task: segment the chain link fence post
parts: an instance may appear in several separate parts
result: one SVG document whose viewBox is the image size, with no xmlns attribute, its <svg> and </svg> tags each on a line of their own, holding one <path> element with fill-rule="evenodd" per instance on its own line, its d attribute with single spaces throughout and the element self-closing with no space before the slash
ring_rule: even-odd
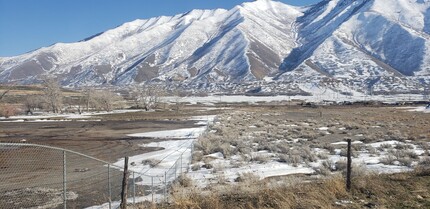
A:
<svg viewBox="0 0 430 209">
<path fill-rule="evenodd" d="M 151 176 L 151 188 L 152 192 L 151 190 L 152 196 L 152 204 L 154 204 L 154 178 L 155 177 Z"/>
<path fill-rule="evenodd" d="M 66 183 L 67 177 L 67 167 L 66 156 L 66 152 L 67 151 L 63 150 L 63 208 L 66 209 L 67 207 L 67 191 L 66 187 L 67 187 Z"/>
<path fill-rule="evenodd" d="M 133 184 L 133 205 L 137 204 L 136 203 L 135 201 L 136 193 L 136 187 L 135 176 L 135 172 L 132 172 Z"/>
<path fill-rule="evenodd" d="M 108 192 L 109 198 L 108 196 L 109 200 L 109 209 L 113 208 L 112 207 L 112 194 L 111 181 L 110 166 L 110 164 L 108 164 Z"/>
<path fill-rule="evenodd" d="M 165 171 L 164 180 L 164 198 L 167 203 L 167 171 Z"/>
<path fill-rule="evenodd" d="M 180 157 L 180 176 L 182 174 L 183 166 L 182 162 L 183 152 Z"/>
</svg>

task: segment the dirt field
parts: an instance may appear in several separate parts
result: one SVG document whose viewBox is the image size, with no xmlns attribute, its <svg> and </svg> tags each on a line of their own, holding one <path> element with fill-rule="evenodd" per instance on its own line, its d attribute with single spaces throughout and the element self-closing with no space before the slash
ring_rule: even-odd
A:
<svg viewBox="0 0 430 209">
<path fill-rule="evenodd" d="M 94 116 L 86 121 L 72 120 L 63 122 L 64 118 L 52 117 L 48 121 L 41 122 L 29 120 L 24 122 L 0 122 L 0 142 L 11 142 L 28 143 L 52 146 L 67 149 L 85 154 L 112 163 L 125 156 L 132 156 L 161 149 L 154 147 L 143 147 L 138 145 L 156 141 L 156 139 L 130 137 L 126 134 L 195 127 L 195 121 L 188 120 L 193 116 L 218 114 L 220 111 L 207 111 L 203 108 L 189 107 L 184 107 L 179 114 L 173 111 L 153 112 L 137 112 Z M 0 150 L 0 181 L 4 182 L 0 190 L 10 189 L 0 200 L 0 208 L 6 208 L 27 207 L 35 204 L 34 200 L 36 195 L 38 201 L 37 205 L 44 205 L 50 208 L 59 207 L 54 200 L 61 202 L 62 178 L 62 168 L 63 155 L 61 151 L 30 147 L 14 147 Z M 67 156 L 67 171 L 68 187 L 70 191 L 74 191 L 80 196 L 74 201 L 69 201 L 69 208 L 80 208 L 100 204 L 107 202 L 105 191 L 108 191 L 107 184 L 107 167 L 102 163 L 72 154 Z M 122 173 L 115 169 L 111 169 L 112 193 L 114 200 L 119 200 Z M 49 206 L 50 202 L 54 201 L 53 205 Z M 140 192 L 145 188 L 138 188 Z M 74 193 L 69 194 L 73 198 Z"/>
</svg>

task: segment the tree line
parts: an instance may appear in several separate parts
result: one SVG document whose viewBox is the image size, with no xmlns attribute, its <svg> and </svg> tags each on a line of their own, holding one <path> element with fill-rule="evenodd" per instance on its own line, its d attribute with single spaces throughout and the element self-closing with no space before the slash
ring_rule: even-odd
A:
<svg viewBox="0 0 430 209">
<path fill-rule="evenodd" d="M 19 112 L 29 115 L 33 115 L 36 111 L 40 111 L 54 113 L 80 113 L 94 111 L 111 111 L 115 109 L 124 107 L 127 101 L 132 103 L 132 108 L 141 109 L 148 111 L 158 108 L 160 103 L 160 98 L 164 95 L 162 90 L 154 86 L 139 86 L 135 85 L 128 89 L 127 94 L 127 98 L 125 98 L 120 94 L 108 89 L 98 89 L 89 87 L 83 88 L 73 93 L 74 95 L 70 96 L 61 86 L 57 79 L 53 77 L 43 77 L 41 84 L 41 90 L 39 94 L 27 94 L 20 98 L 19 105 L 15 104 L 11 104 L 5 101 L 6 96 L 12 91 L 13 86 L 6 87 L 5 90 L 0 91 L 0 115 L 7 118 L 16 114 Z"/>
</svg>

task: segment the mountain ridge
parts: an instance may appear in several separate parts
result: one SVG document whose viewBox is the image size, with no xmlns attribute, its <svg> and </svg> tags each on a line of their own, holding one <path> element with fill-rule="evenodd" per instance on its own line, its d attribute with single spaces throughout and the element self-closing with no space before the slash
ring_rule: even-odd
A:
<svg viewBox="0 0 430 209">
<path fill-rule="evenodd" d="M 338 91 L 333 85 L 343 84 L 342 91 L 361 93 L 372 91 L 389 94 L 395 92 L 424 92 L 430 84 L 430 2 L 423 0 L 355 0 L 325 0 L 313 5 L 302 7 L 295 7 L 280 2 L 268 0 L 259 0 L 252 2 L 246 2 L 231 9 L 195 10 L 172 16 L 163 16 L 146 19 L 138 19 L 74 43 L 59 43 L 17 56 L 0 58 L 0 83 L 37 83 L 42 74 L 56 75 L 64 86 L 72 87 L 113 85 L 117 86 L 140 85 L 147 83 L 160 83 L 166 86 L 182 87 L 186 89 L 208 91 L 221 91 L 230 85 L 237 86 L 230 91 L 245 92 L 250 90 L 239 85 L 255 88 L 256 85 L 267 86 L 261 90 L 281 93 L 295 89 L 305 91 L 308 81 L 320 87 Z M 269 83 L 284 83 L 281 89 Z"/>
</svg>

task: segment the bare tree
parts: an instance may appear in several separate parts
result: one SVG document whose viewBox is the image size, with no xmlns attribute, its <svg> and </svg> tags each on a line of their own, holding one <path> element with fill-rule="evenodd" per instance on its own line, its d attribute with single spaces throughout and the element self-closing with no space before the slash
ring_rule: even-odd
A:
<svg viewBox="0 0 430 209">
<path fill-rule="evenodd" d="M 10 89 L 7 89 L 1 92 L 0 93 L 0 101 L 5 97 L 8 92 L 9 94 Z"/>
<path fill-rule="evenodd" d="M 116 104 L 121 100 L 121 96 L 118 95 L 113 92 L 106 90 L 99 90 L 94 92 L 93 91 L 90 102 L 95 108 L 95 109 L 108 111 L 108 112 L 113 110 L 115 105 Z"/>
<path fill-rule="evenodd" d="M 45 101 L 51 110 L 55 113 L 57 113 L 61 111 L 63 98 L 62 97 L 62 93 L 61 88 L 58 82 L 55 78 L 46 76 L 48 77 L 43 78 L 42 82 Z"/>
<path fill-rule="evenodd" d="M 181 91 L 177 90 L 173 92 L 173 103 L 174 111 L 177 113 L 179 113 L 180 109 L 182 108 L 184 104 L 183 103 L 183 97 L 184 97 L 187 95 L 183 92 L 179 92 Z"/>
<path fill-rule="evenodd" d="M 160 102 L 160 99 L 162 95 L 162 93 L 161 89 L 156 87 L 157 86 L 151 86 L 147 85 L 147 86 L 138 87 L 138 86 L 133 87 L 131 96 L 133 100 L 135 103 L 136 108 L 141 108 L 146 110 L 146 111 L 157 108 Z"/>
<path fill-rule="evenodd" d="M 27 115 L 33 115 L 34 110 L 38 108 L 42 108 L 42 103 L 40 95 L 28 95 L 25 99 L 24 103 L 25 111 Z"/>
<path fill-rule="evenodd" d="M 92 88 L 85 88 L 84 90 L 83 88 L 82 94 L 83 92 L 83 96 L 82 98 L 85 103 L 86 107 L 86 111 L 88 112 L 91 105 L 91 104 L 95 102 L 94 100 L 95 90 Z"/>
</svg>

